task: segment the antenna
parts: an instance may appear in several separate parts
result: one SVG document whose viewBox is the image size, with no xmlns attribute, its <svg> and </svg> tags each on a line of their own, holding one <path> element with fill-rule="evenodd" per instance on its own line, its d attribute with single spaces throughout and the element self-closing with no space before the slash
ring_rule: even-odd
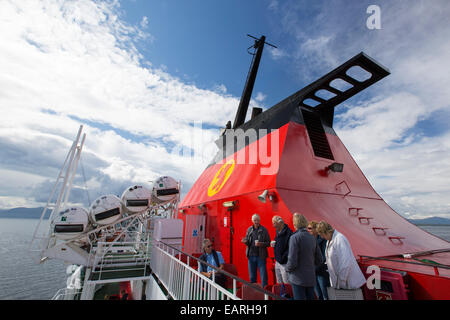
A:
<svg viewBox="0 0 450 320">
<path fill-rule="evenodd" d="M 246 82 L 241 98 L 238 108 L 233 126 L 233 129 L 237 128 L 245 122 L 245 118 L 247 113 L 248 107 L 253 89 L 257 73 L 264 45 L 267 44 L 275 48 L 277 48 L 276 46 L 265 41 L 265 36 L 263 35 L 259 39 L 251 35 L 247 34 L 248 37 L 255 39 L 254 45 L 250 46 L 247 50 L 253 57 L 251 64 L 250 70 L 248 74 Z M 252 48 L 256 49 L 256 53 L 250 53 L 248 50 Z"/>
<path fill-rule="evenodd" d="M 260 40 L 262 39 L 259 39 L 251 35 L 247 34 L 247 36 L 252 38 L 256 40 L 255 43 Z M 275 48 L 279 48 L 278 47 L 265 41 L 264 40 L 264 44 L 270 45 L 271 46 Z M 255 47 L 253 46 L 252 46 L 247 49 L 250 49 L 251 47 Z"/>
</svg>

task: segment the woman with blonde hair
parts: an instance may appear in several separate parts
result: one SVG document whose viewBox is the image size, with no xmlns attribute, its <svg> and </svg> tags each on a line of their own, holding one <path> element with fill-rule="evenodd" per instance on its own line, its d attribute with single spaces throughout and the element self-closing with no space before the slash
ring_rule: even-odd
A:
<svg viewBox="0 0 450 320">
<path fill-rule="evenodd" d="M 354 256 L 348 239 L 341 233 L 336 230 L 328 223 L 324 221 L 320 221 L 317 227 L 317 231 L 321 237 L 327 240 L 326 252 L 325 256 L 330 278 L 331 287 L 339 289 L 356 289 L 361 287 L 366 281 L 365 277 L 360 269 Z"/>
<path fill-rule="evenodd" d="M 295 231 L 290 238 L 289 243 L 289 248 L 288 261 L 285 268 L 288 274 L 288 279 L 293 288 L 294 300 L 314 300 L 314 287 L 316 283 L 315 270 L 315 263 L 322 261 L 322 256 L 314 238 L 306 229 L 308 223 L 306 218 L 302 215 L 298 213 L 294 213 L 293 220 Z"/>
</svg>

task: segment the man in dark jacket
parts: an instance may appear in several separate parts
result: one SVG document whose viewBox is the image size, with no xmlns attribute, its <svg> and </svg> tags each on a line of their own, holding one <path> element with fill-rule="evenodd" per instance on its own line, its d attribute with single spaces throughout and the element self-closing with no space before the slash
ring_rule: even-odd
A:
<svg viewBox="0 0 450 320">
<path fill-rule="evenodd" d="M 287 224 L 284 223 L 283 219 L 279 216 L 274 216 L 272 219 L 273 226 L 276 230 L 276 234 L 275 239 L 271 244 L 274 248 L 275 264 L 275 272 L 277 283 L 288 283 L 288 278 L 287 274 L 285 270 L 285 265 L 288 261 L 289 245 L 289 240 L 293 232 L 292 231 Z"/>
<path fill-rule="evenodd" d="M 289 281 L 292 286 L 295 300 L 314 300 L 314 288 L 316 283 L 315 266 L 319 265 L 323 262 L 322 255 L 314 237 L 306 229 L 308 223 L 306 219 L 303 215 L 294 212 L 293 219 L 293 224 L 296 231 L 294 232 L 289 241 L 289 250 L 288 261 L 285 268 L 288 274 Z"/>
<path fill-rule="evenodd" d="M 257 281 L 257 270 L 259 269 L 261 280 L 261 284 L 263 288 L 267 285 L 268 281 L 266 261 L 268 256 L 268 252 L 267 247 L 270 246 L 270 237 L 266 228 L 260 224 L 260 218 L 258 214 L 253 214 L 252 219 L 253 225 L 248 228 L 246 235 L 241 242 L 247 245 L 246 254 L 248 258 L 248 263 L 250 282 L 255 284 Z"/>
</svg>

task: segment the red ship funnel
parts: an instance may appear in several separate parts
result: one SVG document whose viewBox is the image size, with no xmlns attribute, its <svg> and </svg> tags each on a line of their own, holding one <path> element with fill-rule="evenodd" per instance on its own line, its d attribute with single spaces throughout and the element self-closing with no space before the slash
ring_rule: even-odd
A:
<svg viewBox="0 0 450 320">
<path fill-rule="evenodd" d="M 261 216 L 261 224 L 268 229 L 272 239 L 276 236 L 271 220 L 274 215 L 279 215 L 292 227 L 292 213 L 299 212 L 309 220 L 326 221 L 349 239 L 356 258 L 361 261 L 367 258 L 395 257 L 399 262 L 377 262 L 393 269 L 404 270 L 412 274 L 419 273 L 438 277 L 430 282 L 430 286 L 436 286 L 433 281 L 445 281 L 448 289 L 450 268 L 435 269 L 427 265 L 415 265 L 404 261 L 403 255 L 424 252 L 440 252 L 432 260 L 442 266 L 450 265 L 449 243 L 422 230 L 409 222 L 394 211 L 374 190 L 332 127 L 335 106 L 388 75 L 389 71 L 362 52 L 326 75 L 240 126 L 237 130 L 227 129 L 217 142 L 220 150 L 213 161 L 200 176 L 180 204 L 182 211 L 179 215 L 185 222 L 186 228 L 184 238 L 185 246 L 192 253 L 200 252 L 199 240 L 206 237 L 214 241 L 216 250 L 221 251 L 226 261 L 235 264 L 241 277 L 248 277 L 247 262 L 245 247 L 240 241 L 251 224 L 251 217 L 255 212 Z M 359 81 L 350 75 L 349 70 L 355 66 L 370 74 L 368 78 Z M 333 85 L 339 80 L 347 83 L 348 89 L 340 89 Z M 318 92 L 324 90 L 332 94 L 328 99 L 319 96 Z"/>
</svg>

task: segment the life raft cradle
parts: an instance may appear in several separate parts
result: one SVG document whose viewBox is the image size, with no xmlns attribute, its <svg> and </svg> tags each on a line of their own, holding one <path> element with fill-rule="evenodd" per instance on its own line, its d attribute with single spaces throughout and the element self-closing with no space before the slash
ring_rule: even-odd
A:
<svg viewBox="0 0 450 320">
<path fill-rule="evenodd" d="M 443 264 L 429 259 L 420 259 L 416 258 L 418 257 L 437 253 L 450 252 L 450 248 L 441 249 L 418 252 L 400 255 L 385 257 L 374 257 L 362 255 L 359 255 L 360 259 L 359 262 L 362 263 L 369 260 L 377 260 L 409 264 L 424 266 L 430 267 L 434 268 L 435 275 L 439 277 L 439 268 L 446 269 L 450 270 L 450 265 Z M 412 259 L 415 261 L 405 260 L 407 259 Z M 395 258 L 403 258 L 402 260 Z"/>
</svg>

